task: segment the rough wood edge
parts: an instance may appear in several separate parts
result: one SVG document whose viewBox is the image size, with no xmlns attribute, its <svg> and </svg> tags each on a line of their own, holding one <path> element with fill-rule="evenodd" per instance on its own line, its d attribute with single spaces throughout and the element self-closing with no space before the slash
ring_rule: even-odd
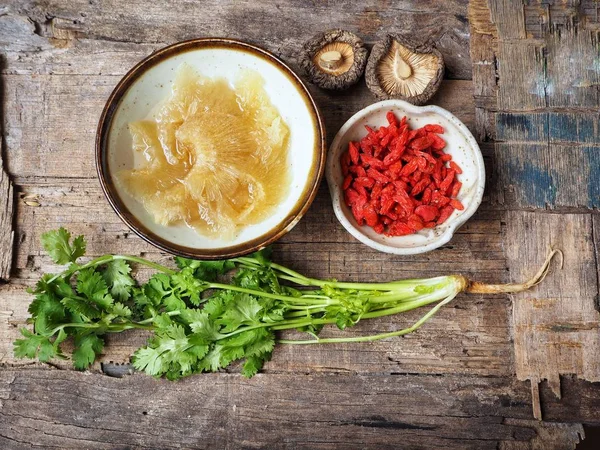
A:
<svg viewBox="0 0 600 450">
<path fill-rule="evenodd" d="M 531 379 L 530 382 L 531 386 L 531 390 L 532 404 L 534 418 L 541 421 L 542 419 L 542 415 L 540 397 L 540 384 L 539 380 L 535 379 Z"/>
<path fill-rule="evenodd" d="M 13 187 L 8 175 L 4 170 L 3 160 L 4 156 L 3 112 L 2 109 L 4 89 L 1 76 L 0 79 L 0 280 L 9 280 L 12 262 L 14 230 L 13 229 L 13 212 L 14 206 Z M 3 64 L 2 56 L 0 54 L 0 71 L 2 70 Z"/>
<path fill-rule="evenodd" d="M 495 25 L 491 19 L 491 13 L 488 0 L 470 0 L 468 8 L 468 17 L 473 37 L 474 34 L 485 34 L 493 36 L 497 36 L 497 30 Z"/>
</svg>

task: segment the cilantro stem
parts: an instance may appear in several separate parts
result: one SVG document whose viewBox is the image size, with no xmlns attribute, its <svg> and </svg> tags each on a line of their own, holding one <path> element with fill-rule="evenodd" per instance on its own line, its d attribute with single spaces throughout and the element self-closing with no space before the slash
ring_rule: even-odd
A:
<svg viewBox="0 0 600 450">
<path fill-rule="evenodd" d="M 68 269 L 51 277 L 47 282 L 49 284 L 62 277 L 69 277 L 74 274 L 85 269 L 98 266 L 116 260 L 123 260 L 142 264 L 173 276 L 177 272 L 167 267 L 140 257 L 124 255 L 103 255 L 88 262 L 82 265 L 71 267 Z"/>
<path fill-rule="evenodd" d="M 74 328 L 95 329 L 99 328 L 106 327 L 106 332 L 118 332 L 133 328 L 149 330 L 151 331 L 155 329 L 153 327 L 144 325 L 140 323 L 131 322 L 127 322 L 116 324 L 108 325 L 98 322 L 93 323 L 68 323 L 58 326 L 51 331 L 47 336 L 53 336 L 61 330 L 67 328 Z"/>
<path fill-rule="evenodd" d="M 284 344 L 303 345 L 312 344 L 335 343 L 360 342 L 370 342 L 397 336 L 401 336 L 412 332 L 419 328 L 436 313 L 443 306 L 452 300 L 453 300 L 456 294 L 449 296 L 437 304 L 429 311 L 410 327 L 392 332 L 384 333 L 373 335 L 356 337 L 340 338 L 318 338 L 307 340 L 278 340 L 278 343 Z"/>
<path fill-rule="evenodd" d="M 156 317 L 157 316 L 153 316 L 153 317 L 148 318 L 138 322 L 136 323 L 140 324 L 148 324 L 153 322 Z M 165 314 L 170 317 L 177 316 L 181 314 L 181 312 L 177 310 L 173 311 L 170 311 L 163 314 Z"/>
<path fill-rule="evenodd" d="M 281 265 L 271 262 L 270 267 L 279 272 L 277 276 L 282 279 L 293 282 L 300 285 L 322 287 L 329 286 L 335 288 L 342 289 L 384 291 L 401 291 L 413 292 L 417 286 L 431 287 L 441 283 L 447 283 L 449 278 L 453 278 L 453 276 L 445 276 L 423 279 L 412 279 L 400 280 L 384 283 L 339 282 L 332 280 L 321 280 L 307 277 L 293 270 Z M 243 258 L 247 260 L 253 258 Z"/>
<path fill-rule="evenodd" d="M 218 283 L 207 283 L 207 289 L 217 289 L 235 291 L 245 293 L 256 296 L 274 299 L 289 303 L 319 304 L 320 305 L 324 304 L 324 300 L 321 300 L 303 297 L 296 297 L 285 295 L 274 294 L 262 291 L 224 284 Z M 326 304 L 335 304 L 340 302 L 330 298 Z"/>
<path fill-rule="evenodd" d="M 176 271 L 165 266 L 146 259 L 144 258 L 127 255 L 115 255 L 113 258 L 116 260 L 120 259 L 145 265 L 167 274 L 172 275 L 176 273 Z"/>
</svg>

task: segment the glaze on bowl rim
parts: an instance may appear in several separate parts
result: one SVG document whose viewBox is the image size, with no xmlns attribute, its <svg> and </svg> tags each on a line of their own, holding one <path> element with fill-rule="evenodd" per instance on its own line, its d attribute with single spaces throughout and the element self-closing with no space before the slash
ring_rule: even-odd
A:
<svg viewBox="0 0 600 450">
<path fill-rule="evenodd" d="M 160 49 L 148 56 L 132 68 L 119 82 L 110 95 L 100 117 L 97 129 L 95 145 L 95 155 L 97 172 L 102 189 L 110 205 L 123 222 L 141 238 L 163 251 L 184 257 L 200 259 L 223 259 L 236 257 L 256 251 L 271 244 L 290 231 L 305 214 L 316 196 L 325 168 L 327 149 L 324 122 L 318 108 L 306 86 L 288 65 L 271 53 L 255 45 L 229 38 L 199 38 L 179 42 Z M 312 119 L 315 133 L 314 159 L 302 194 L 292 209 L 283 220 L 262 235 L 251 240 L 227 247 L 207 249 L 188 247 L 176 244 L 153 233 L 127 208 L 117 192 L 110 173 L 108 151 L 108 140 L 114 117 L 126 92 L 147 70 L 173 56 L 190 51 L 202 49 L 219 49 L 219 48 L 246 52 L 267 62 L 279 69 L 295 86 L 305 103 Z"/>
<path fill-rule="evenodd" d="M 335 136 L 328 153 L 326 176 L 335 215 L 344 228 L 359 241 L 372 248 L 387 253 L 401 255 L 411 255 L 424 253 L 436 249 L 449 242 L 457 229 L 473 216 L 482 201 L 485 187 L 485 168 L 483 158 L 478 144 L 466 125 L 450 112 L 436 105 L 417 106 L 398 99 L 389 99 L 372 104 L 359 111 L 346 121 Z M 457 128 L 467 144 L 474 162 L 476 175 L 474 197 L 458 216 L 451 217 L 443 224 L 446 228 L 436 239 L 424 245 L 409 247 L 401 247 L 383 244 L 372 239 L 366 235 L 356 226 L 350 222 L 342 210 L 346 206 L 342 204 L 341 186 L 335 180 L 337 170 L 342 170 L 337 163 L 341 154 L 340 143 L 355 123 L 368 117 L 374 113 L 384 110 L 389 110 L 395 108 L 404 110 L 408 115 L 412 112 L 429 112 L 442 117 L 452 123 Z"/>
</svg>

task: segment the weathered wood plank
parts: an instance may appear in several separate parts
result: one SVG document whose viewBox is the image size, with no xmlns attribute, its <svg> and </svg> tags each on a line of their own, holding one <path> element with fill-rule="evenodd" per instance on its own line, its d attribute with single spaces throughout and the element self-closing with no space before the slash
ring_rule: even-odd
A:
<svg viewBox="0 0 600 450">
<path fill-rule="evenodd" d="M 10 275 L 13 253 L 13 238 L 14 234 L 13 227 L 13 205 L 14 201 L 12 184 L 4 168 L 4 157 L 5 159 L 3 125 L 4 117 L 2 105 L 2 99 L 4 96 L 4 88 L 0 79 L 0 280 L 7 280 Z M 0 55 L 0 69 L 3 65 L 3 61 Z"/>
<path fill-rule="evenodd" d="M 469 10 L 472 31 L 471 54 L 476 68 L 473 73 L 477 109 L 476 118 L 477 136 L 496 140 L 491 181 L 491 200 L 505 208 L 580 210 L 597 208 L 600 200 L 598 184 L 600 170 L 597 117 L 598 91 L 596 87 L 598 72 L 593 62 L 598 60 L 597 35 L 584 29 L 594 18 L 582 2 L 517 2 L 472 0 Z M 574 373 L 591 380 L 598 380 L 598 315 L 593 306 L 598 294 L 598 260 L 591 247 L 592 217 L 588 215 L 549 215 L 511 211 L 507 216 L 506 248 L 512 278 L 516 280 L 537 265 L 552 244 L 567 251 L 566 269 L 535 291 L 523 295 L 514 305 L 513 318 L 517 374 L 520 379 L 531 379 L 535 416 L 541 418 L 539 380 L 547 378 L 554 393 L 560 394 L 560 373 Z M 488 99 L 494 85 L 498 86 L 496 103 Z M 485 69 L 495 61 L 497 73 Z"/>
<path fill-rule="evenodd" d="M 526 386 L 508 379 L 465 377 L 325 375 L 259 375 L 248 381 L 236 375 L 216 374 L 195 377 L 175 383 L 154 380 L 140 375 L 118 379 L 66 371 L 24 370 L 6 370 L 0 373 L 0 393 L 2 400 L 0 411 L 0 442 L 12 448 L 24 448 L 32 444 L 45 447 L 76 448 L 105 448 L 124 447 L 147 448 L 264 448 L 327 449 L 349 447 L 425 449 L 430 448 L 467 449 L 573 448 L 583 435 L 581 425 L 545 424 L 528 419 L 531 413 Z"/>
<path fill-rule="evenodd" d="M 466 16 L 467 0 L 450 0 L 441 4 L 434 0 L 421 1 L 405 0 L 392 2 L 377 0 L 369 0 L 361 2 L 337 1 L 309 3 L 299 2 L 280 2 L 273 0 L 240 3 L 232 0 L 212 0 L 200 2 L 173 2 L 166 6 L 162 3 L 135 0 L 124 3 L 117 0 L 90 3 L 86 0 L 37 2 L 33 0 L 8 0 L 4 19 L 6 32 L 0 32 L 0 46 L 4 35 L 7 50 L 24 54 L 33 50 L 42 64 L 63 53 L 68 55 L 75 52 L 80 40 L 97 40 L 98 53 L 105 44 L 110 49 L 113 41 L 137 44 L 165 44 L 196 37 L 219 36 L 248 40 L 272 50 L 296 66 L 301 45 L 316 32 L 339 27 L 358 33 L 368 44 L 372 44 L 384 34 L 391 32 L 404 32 L 418 27 L 422 36 L 435 40 L 445 59 L 449 77 L 460 79 L 471 79 L 471 66 L 468 53 L 469 37 Z M 90 73 L 87 68 L 82 73 Z"/>
<path fill-rule="evenodd" d="M 598 31 L 591 32 L 574 26 L 568 26 L 559 33 L 550 33 L 545 40 L 546 64 L 545 77 L 545 94 L 548 107 L 582 107 L 597 108 L 599 104 L 599 92 L 597 88 L 600 83 L 600 47 L 598 39 Z"/>
<path fill-rule="evenodd" d="M 512 211 L 507 216 L 507 239 L 521 244 L 509 246 L 507 250 L 508 264 L 514 281 L 523 279 L 529 271 L 543 261 L 550 248 L 561 248 L 565 257 L 563 270 L 554 270 L 537 289 L 520 294 L 513 304 L 513 320 L 517 377 L 521 380 L 530 379 L 535 387 L 542 379 L 547 379 L 553 392 L 560 398 L 560 374 L 574 374 L 589 381 L 600 381 L 600 316 L 595 307 L 598 290 L 598 280 L 593 240 L 592 219 L 590 215 L 560 215 Z M 539 405 L 533 405 L 536 417 L 541 418 Z"/>
<path fill-rule="evenodd" d="M 41 75 L 37 76 L 5 75 L 3 81 L 6 87 L 4 102 L 6 114 L 5 121 L 5 137 L 7 149 L 6 167 L 10 174 L 19 176 L 96 177 L 94 161 L 94 142 L 99 116 L 106 100 L 121 76 L 88 75 L 84 76 L 62 75 Z M 354 113 L 373 102 L 373 97 L 363 83 L 348 91 L 338 94 L 312 88 L 314 97 L 324 116 L 330 142 L 339 128 Z M 469 127 L 473 125 L 474 119 L 473 101 L 470 81 L 444 81 L 444 85 L 433 102 L 455 113 Z M 68 171 L 64 170 L 68 161 Z"/>
<path fill-rule="evenodd" d="M 586 146 L 574 147 L 570 145 L 525 143 L 496 143 L 498 179 L 495 195 L 502 196 L 504 204 L 518 208 L 553 209 L 557 208 L 590 209 L 600 207 L 600 146 Z"/>
<path fill-rule="evenodd" d="M 468 13 L 471 30 L 470 51 L 473 67 L 472 71 L 473 87 L 473 93 L 476 107 L 475 134 L 479 141 L 487 141 L 495 137 L 493 114 L 490 109 L 497 110 L 497 62 L 495 53 L 497 52 L 497 27 L 492 21 L 487 0 L 470 0 Z"/>
<path fill-rule="evenodd" d="M 498 67 L 498 109 L 509 111 L 529 111 L 546 107 L 544 66 L 545 62 L 542 48 L 538 44 L 523 40 L 506 42 L 500 39 L 498 43 L 497 61 Z"/>
</svg>

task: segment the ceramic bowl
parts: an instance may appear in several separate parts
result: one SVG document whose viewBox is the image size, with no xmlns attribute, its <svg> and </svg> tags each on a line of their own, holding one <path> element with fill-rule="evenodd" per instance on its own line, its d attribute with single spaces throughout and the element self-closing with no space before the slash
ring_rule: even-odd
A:
<svg viewBox="0 0 600 450">
<path fill-rule="evenodd" d="M 431 105 L 419 107 L 400 100 L 387 100 L 368 106 L 354 115 L 341 127 L 329 149 L 326 173 L 334 210 L 336 216 L 345 229 L 361 242 L 377 250 L 388 253 L 403 255 L 423 253 L 437 248 L 449 242 L 456 229 L 466 222 L 476 211 L 482 200 L 485 182 L 485 171 L 481 152 L 476 141 L 465 125 L 451 113 L 439 107 Z M 340 157 L 347 148 L 350 141 L 358 141 L 366 135 L 365 124 L 375 129 L 388 124 L 385 116 L 388 111 L 393 111 L 399 118 L 406 116 L 411 128 L 418 128 L 426 124 L 441 124 L 445 130 L 443 137 L 447 143 L 445 151 L 452 155 L 454 161 L 462 168 L 463 173 L 457 177 L 463 184 L 458 196 L 465 208 L 463 211 L 455 211 L 444 223 L 432 229 L 425 229 L 415 234 L 405 236 L 389 237 L 376 233 L 371 227 L 358 225 L 351 212 L 344 202 L 342 190 L 343 178 L 340 163 Z"/>
<path fill-rule="evenodd" d="M 96 160 L 100 182 L 108 200 L 121 219 L 142 238 L 164 251 L 191 258 L 216 259 L 233 257 L 255 251 L 275 241 L 291 229 L 305 213 L 315 196 L 324 170 L 326 153 L 324 126 L 319 112 L 306 87 L 287 65 L 268 52 L 253 45 L 234 40 L 209 38 L 181 42 L 157 51 L 134 67 L 118 84 L 110 96 L 100 119 L 96 141 Z M 140 202 L 128 195 L 114 177 L 119 170 L 135 168 L 138 164 L 132 156 L 128 123 L 146 118 L 155 105 L 169 96 L 176 71 L 183 62 L 189 65 L 202 75 L 212 77 L 224 77 L 232 82 L 241 70 L 248 68 L 258 72 L 265 81 L 265 88 L 272 102 L 290 128 L 289 160 L 292 176 L 290 192 L 271 216 L 260 223 L 244 228 L 231 242 L 202 236 L 184 224 L 173 226 L 162 226 L 155 223 Z"/>
</svg>

